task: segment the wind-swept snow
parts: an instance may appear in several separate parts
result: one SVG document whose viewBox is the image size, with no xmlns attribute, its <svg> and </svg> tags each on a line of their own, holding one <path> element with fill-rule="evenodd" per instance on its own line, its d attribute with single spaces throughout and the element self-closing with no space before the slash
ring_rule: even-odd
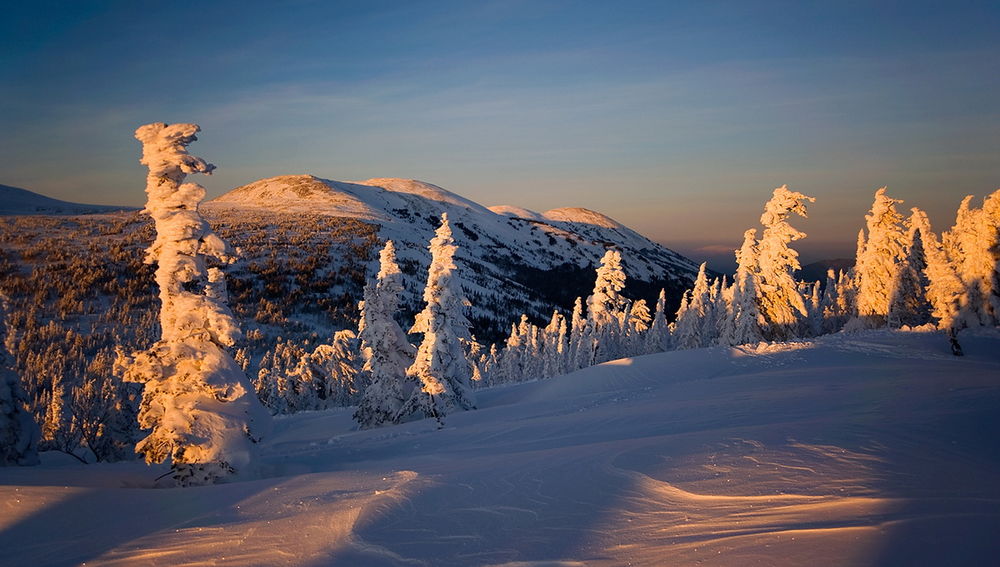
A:
<svg viewBox="0 0 1000 567">
<path fill-rule="evenodd" d="M 262 446 L 263 479 L 184 490 L 146 488 L 162 470 L 135 463 L 80 466 L 44 453 L 42 467 L 0 469 L 0 542 L 11 565 L 359 565 L 369 566 L 548 565 L 986 565 L 1000 555 L 1000 449 L 1000 337 L 993 331 L 962 335 L 966 357 L 952 357 L 942 333 L 873 331 L 860 334 L 839 334 L 802 342 L 686 350 L 615 361 L 553 379 L 477 392 L 480 410 L 453 414 L 442 431 L 431 419 L 376 430 L 352 431 L 351 409 L 304 413 L 277 420 L 275 433 Z"/>
</svg>

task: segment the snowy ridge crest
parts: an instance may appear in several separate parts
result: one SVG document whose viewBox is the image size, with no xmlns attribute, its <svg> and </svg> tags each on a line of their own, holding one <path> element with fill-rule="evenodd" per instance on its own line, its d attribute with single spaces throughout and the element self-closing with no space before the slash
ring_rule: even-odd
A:
<svg viewBox="0 0 1000 567">
<path fill-rule="evenodd" d="M 395 241 L 400 265 L 412 267 L 405 276 L 408 291 L 423 286 L 418 272 L 431 261 L 426 246 L 438 227 L 442 213 L 448 213 L 459 248 L 455 260 L 459 266 L 457 276 L 474 305 L 469 316 L 492 320 L 505 327 L 522 312 L 539 319 L 550 317 L 553 303 L 567 310 L 576 295 L 585 295 L 592 283 L 592 271 L 609 247 L 620 250 L 628 279 L 646 287 L 641 291 L 652 300 L 661 287 L 677 298 L 696 276 L 697 264 L 679 254 L 648 239 L 603 214 L 583 208 L 555 209 L 542 214 L 518 207 L 502 206 L 490 209 L 436 185 L 411 179 L 377 178 L 354 182 L 333 181 L 310 175 L 288 175 L 260 180 L 235 189 L 205 204 L 204 209 L 249 214 L 260 212 L 320 215 L 356 219 L 377 225 L 379 239 Z M 545 295 L 539 287 L 560 287 Z M 369 274 L 377 272 L 373 254 Z"/>
</svg>

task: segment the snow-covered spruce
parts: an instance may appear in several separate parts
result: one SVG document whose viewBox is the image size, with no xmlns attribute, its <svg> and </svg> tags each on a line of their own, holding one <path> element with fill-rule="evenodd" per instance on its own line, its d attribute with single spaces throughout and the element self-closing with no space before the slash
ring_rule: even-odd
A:
<svg viewBox="0 0 1000 567">
<path fill-rule="evenodd" d="M 880 327 L 886 324 L 892 294 L 900 264 L 904 261 L 904 237 L 902 223 L 903 218 L 896 210 L 895 205 L 903 202 L 886 196 L 886 186 L 876 190 L 874 202 L 866 218 L 867 236 L 862 247 L 859 239 L 859 254 L 856 259 L 855 272 L 855 285 L 858 292 L 856 299 L 858 320 L 852 323 L 851 328 Z"/>
<path fill-rule="evenodd" d="M 963 199 L 957 213 L 955 225 L 943 236 L 944 246 L 963 287 L 957 324 L 961 326 L 992 326 L 1000 323 L 1000 189 L 985 198 L 981 208 L 971 207 L 972 195 Z"/>
<path fill-rule="evenodd" d="M 15 465 L 35 465 L 39 462 L 37 453 L 40 431 L 31 414 L 25 407 L 27 396 L 22 387 L 19 378 L 13 370 L 13 362 L 7 351 L 8 337 L 7 322 L 8 298 L 0 292 L 0 466 Z"/>
<path fill-rule="evenodd" d="M 657 301 L 653 319 L 650 327 L 646 334 L 646 354 L 652 354 L 669 350 L 670 346 L 670 332 L 668 324 L 666 320 L 666 294 L 664 289 L 661 289 Z"/>
<path fill-rule="evenodd" d="M 677 312 L 675 330 L 675 344 L 678 349 L 686 349 L 699 348 L 710 345 L 711 338 L 706 332 L 706 323 L 710 321 L 709 312 L 710 290 L 706 273 L 706 263 L 702 263 L 695 281 L 693 289 L 685 292 L 685 301 L 681 309 Z"/>
<path fill-rule="evenodd" d="M 452 409 L 466 410 L 475 408 L 475 400 L 471 384 L 472 366 L 465 354 L 465 345 L 472 341 L 470 325 L 464 313 L 467 303 L 455 274 L 456 267 L 453 260 L 456 248 L 446 212 L 441 218 L 441 224 L 429 246 L 432 258 L 428 271 L 428 278 L 424 293 L 425 307 L 417 316 L 410 332 L 424 334 L 413 364 L 407 369 L 407 375 L 418 381 L 421 387 L 415 390 L 399 411 L 395 421 L 402 421 L 414 414 L 436 418 L 441 426 L 444 416 Z"/>
<path fill-rule="evenodd" d="M 963 284 L 936 235 L 931 229 L 930 222 L 925 212 L 914 206 L 907 222 L 911 233 L 919 231 L 926 265 L 924 273 L 927 279 L 927 297 L 932 307 L 932 316 L 936 319 L 938 327 L 945 330 L 956 329 L 963 292 Z"/>
<path fill-rule="evenodd" d="M 748 229 L 744 235 L 744 241 L 740 249 L 735 252 L 738 267 L 733 287 L 731 305 L 722 327 L 720 343 L 730 345 L 755 344 L 763 340 L 762 323 L 758 305 L 757 268 L 758 253 L 755 229 Z"/>
<path fill-rule="evenodd" d="M 807 218 L 806 202 L 815 202 L 814 198 L 789 190 L 786 185 L 775 189 L 772 197 L 766 204 L 760 221 L 764 228 L 758 247 L 757 266 L 757 280 L 759 308 L 766 325 L 764 329 L 765 337 L 770 340 L 786 340 L 794 336 L 800 319 L 807 315 L 805 303 L 797 288 L 793 273 L 801 268 L 796 251 L 789 247 L 790 243 L 807 236 L 789 224 L 788 219 L 793 213 Z"/>
<path fill-rule="evenodd" d="M 650 328 L 652 318 L 645 300 L 640 299 L 632 303 L 628 316 L 625 339 L 626 343 L 624 356 L 631 357 L 645 354 L 646 338 Z"/>
<path fill-rule="evenodd" d="M 618 250 L 610 249 L 605 253 L 597 270 L 595 285 L 592 293 L 587 299 L 587 331 L 590 341 L 584 341 L 585 354 L 589 355 L 589 362 L 582 366 L 588 366 L 620 358 L 627 314 L 627 301 L 620 293 L 625 287 L 626 277 L 622 264 L 621 254 Z"/>
<path fill-rule="evenodd" d="M 904 262 L 898 267 L 893 287 L 887 317 L 888 327 L 899 328 L 903 326 L 916 327 L 930 322 L 932 307 L 927 297 L 929 282 L 926 275 L 927 265 L 922 233 L 917 226 L 910 231 L 904 250 Z"/>
<path fill-rule="evenodd" d="M 363 429 L 395 422 L 405 401 L 409 399 L 418 385 L 406 372 L 413 362 L 415 350 L 394 318 L 403 289 L 402 274 L 397 264 L 394 243 L 389 239 L 380 253 L 380 269 L 375 279 L 368 282 L 364 290 L 364 299 L 361 305 L 359 332 L 365 371 L 369 373 L 371 381 L 353 417 Z"/>
<path fill-rule="evenodd" d="M 225 348 L 233 345 L 241 333 L 227 306 L 227 295 L 222 271 L 205 265 L 209 257 L 226 263 L 234 259 L 227 244 L 215 234 L 197 210 L 206 193 L 199 184 L 183 182 L 188 173 L 211 173 L 215 166 L 187 153 L 187 146 L 197 139 L 198 125 L 153 123 L 137 128 L 135 136 L 143 145 L 142 163 L 149 168 L 146 191 L 148 199 L 144 212 L 153 218 L 158 236 L 147 252 L 146 262 L 157 264 L 156 279 L 159 288 L 161 339 L 148 350 L 120 357 L 117 365 L 124 379 L 145 384 L 138 420 L 141 426 L 152 430 L 135 448 L 150 464 L 170 460 L 174 479 L 177 485 L 198 485 L 215 483 L 250 467 L 257 442 L 270 428 L 270 415 L 259 402 L 247 377 Z"/>
</svg>

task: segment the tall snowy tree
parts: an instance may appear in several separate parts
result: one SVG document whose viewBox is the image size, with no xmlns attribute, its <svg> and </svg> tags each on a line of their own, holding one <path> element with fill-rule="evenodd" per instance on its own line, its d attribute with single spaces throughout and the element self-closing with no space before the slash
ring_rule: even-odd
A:
<svg viewBox="0 0 1000 567">
<path fill-rule="evenodd" d="M 733 286 L 733 296 L 730 310 L 723 326 L 724 330 L 720 335 L 720 343 L 732 345 L 755 344 L 763 340 L 762 319 L 758 308 L 757 273 L 758 252 L 755 229 L 748 229 L 744 235 L 744 241 L 740 249 L 736 251 L 736 256 L 738 268 Z"/>
<path fill-rule="evenodd" d="M 501 375 L 508 381 L 515 382 L 523 380 L 523 365 L 522 358 L 524 355 L 525 345 L 521 333 L 521 326 L 514 322 L 502 353 L 501 367 L 502 369 Z M 522 319 L 526 319 L 526 315 L 522 315 Z"/>
<path fill-rule="evenodd" d="M 548 378 L 565 373 L 564 369 L 566 350 L 566 325 L 565 318 L 555 309 L 549 323 L 543 331 L 544 345 L 542 349 L 543 359 L 543 367 L 542 376 Z"/>
<path fill-rule="evenodd" d="M 7 326 L 8 298 L 0 292 L 0 466 L 15 465 L 38 465 L 38 443 L 40 439 L 40 431 L 32 415 L 26 408 L 27 396 L 16 373 L 13 369 L 13 361 L 7 350 L 8 330 Z"/>
<path fill-rule="evenodd" d="M 645 301 L 640 299 L 633 303 L 629 312 L 626 335 L 627 345 L 626 356 L 637 356 L 645 354 L 646 336 L 650 327 L 652 319 Z"/>
<path fill-rule="evenodd" d="M 666 301 L 665 290 L 661 289 L 657 301 L 652 322 L 646 336 L 646 353 L 649 354 L 663 352 L 669 349 L 670 334 L 669 327 L 666 317 Z"/>
<path fill-rule="evenodd" d="M 567 367 L 567 371 L 570 372 L 580 369 L 588 365 L 591 358 L 590 352 L 583 352 L 589 349 L 587 345 L 589 338 L 587 327 L 587 321 L 583 313 L 582 299 L 577 296 L 571 315 L 569 347 Z"/>
<path fill-rule="evenodd" d="M 530 323 L 527 316 L 522 314 L 521 320 L 519 324 L 519 333 L 522 338 L 521 371 L 523 379 L 537 379 L 543 377 L 543 370 L 544 362 L 542 358 L 542 347 L 540 339 L 540 331 L 536 325 Z"/>
<path fill-rule="evenodd" d="M 621 254 L 618 250 L 608 249 L 604 255 L 598 268 L 593 292 L 587 299 L 587 326 L 591 330 L 594 350 L 590 365 L 618 358 L 621 353 L 621 344 L 626 316 L 626 301 L 620 292 L 624 289 L 626 277 L 621 261 Z"/>
<path fill-rule="evenodd" d="M 887 319 L 888 326 L 895 328 L 906 326 L 914 327 L 929 323 L 932 309 L 927 297 L 928 280 L 926 274 L 927 265 L 923 242 L 919 228 L 913 230 L 904 249 L 904 260 L 897 270 L 895 280 L 892 287 Z"/>
<path fill-rule="evenodd" d="M 407 369 L 407 375 L 418 381 L 421 385 L 404 404 L 400 411 L 399 419 L 417 413 L 436 418 L 441 426 L 444 416 L 452 409 L 475 409 L 475 400 L 471 385 L 472 371 L 471 364 L 466 357 L 463 342 L 472 340 L 469 323 L 464 313 L 468 302 L 463 295 L 453 259 L 457 250 L 446 212 L 439 227 L 429 246 L 432 257 L 424 292 L 425 308 L 418 314 L 410 332 L 423 334 L 424 338 L 417 351 L 414 363 Z"/>
<path fill-rule="evenodd" d="M 992 326 L 1000 323 L 1000 278 L 997 271 L 1000 264 L 1000 189 L 985 199 L 982 208 L 971 208 L 971 196 L 964 198 L 958 211 L 955 225 L 944 237 L 948 254 L 964 287 L 959 314 L 961 324 L 965 326 L 987 325 Z"/>
<path fill-rule="evenodd" d="M 707 346 L 712 338 L 706 336 L 707 323 L 710 317 L 709 311 L 711 307 L 711 292 L 706 273 L 706 263 L 701 263 L 694 287 L 685 294 L 687 300 L 677 314 L 675 334 L 675 343 L 678 349 L 692 349 Z"/>
<path fill-rule="evenodd" d="M 793 275 L 795 271 L 801 268 L 796 251 L 789 247 L 790 243 L 805 237 L 804 233 L 792 227 L 787 220 L 793 213 L 807 218 L 806 202 L 815 202 L 814 198 L 789 190 L 786 185 L 775 189 L 771 198 L 766 205 L 760 221 L 764 228 L 758 247 L 757 268 L 757 288 L 760 312 L 766 324 L 765 335 L 769 340 L 786 340 L 793 336 L 800 318 L 808 315 L 804 300 L 799 292 Z"/>
<path fill-rule="evenodd" d="M 394 318 L 398 309 L 399 299 L 404 291 L 402 274 L 396 261 L 394 243 L 389 239 L 380 253 L 380 269 L 375 279 L 366 285 L 361 310 L 359 333 L 364 361 L 364 370 L 370 374 L 370 382 L 354 416 L 362 429 L 375 427 L 395 421 L 404 402 L 411 397 L 418 384 L 405 373 L 414 360 L 415 350 Z"/>
<path fill-rule="evenodd" d="M 904 236 L 901 216 L 896 210 L 895 205 L 903 202 L 886 196 L 886 186 L 876 190 L 873 206 L 866 216 L 867 237 L 861 255 L 856 259 L 855 276 L 857 290 L 856 305 L 861 326 L 870 327 L 879 327 L 885 325 L 894 284 L 896 280 L 898 267 L 904 260 Z"/>
<path fill-rule="evenodd" d="M 727 276 L 724 275 L 720 278 L 716 278 L 711 295 L 713 299 L 710 334 L 711 340 L 711 344 L 726 344 L 722 337 L 725 330 L 727 320 L 732 309 L 733 292 L 733 286 L 729 285 Z"/>
<path fill-rule="evenodd" d="M 215 166 L 187 153 L 187 146 L 197 139 L 198 125 L 153 123 L 136 129 L 136 138 L 144 144 L 141 162 L 149 168 L 146 191 L 148 199 L 144 212 L 153 218 L 158 236 L 147 252 L 147 262 L 157 263 L 156 280 L 159 288 L 161 339 L 148 350 L 120 359 L 117 365 L 125 380 L 145 384 L 138 420 L 141 426 L 152 430 L 135 448 L 150 464 L 170 460 L 175 482 L 180 485 L 210 484 L 250 468 L 256 443 L 270 426 L 270 415 L 259 402 L 247 377 L 227 351 L 241 333 L 227 306 L 224 276 L 220 269 L 206 266 L 209 257 L 226 263 L 234 259 L 228 245 L 216 235 L 197 210 L 206 193 L 201 185 L 183 182 L 189 173 L 211 173 Z"/>
</svg>

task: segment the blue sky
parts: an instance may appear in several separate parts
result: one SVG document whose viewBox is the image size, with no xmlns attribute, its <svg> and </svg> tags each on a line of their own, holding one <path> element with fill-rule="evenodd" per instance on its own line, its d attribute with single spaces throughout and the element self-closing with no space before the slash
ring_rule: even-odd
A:
<svg viewBox="0 0 1000 567">
<path fill-rule="evenodd" d="M 487 205 L 512 204 L 538 210 L 580 205 L 602 211 L 668 245 L 703 257 L 736 246 L 774 187 L 783 183 L 818 198 L 802 228 L 811 236 L 800 244 L 806 258 L 850 252 L 875 188 L 889 184 L 890 194 L 928 210 L 940 230 L 965 194 L 984 195 L 1000 186 L 1000 13 L 996 2 L 494 2 L 142 2 L 46 3 L 8 7 L 0 28 L 0 182 L 79 202 L 142 204 L 144 178 L 133 128 L 151 121 L 200 123 L 204 133 L 191 150 L 220 166 L 217 175 L 200 180 L 213 196 L 262 177 L 297 172 L 344 180 L 395 176 L 430 181 Z"/>
</svg>

